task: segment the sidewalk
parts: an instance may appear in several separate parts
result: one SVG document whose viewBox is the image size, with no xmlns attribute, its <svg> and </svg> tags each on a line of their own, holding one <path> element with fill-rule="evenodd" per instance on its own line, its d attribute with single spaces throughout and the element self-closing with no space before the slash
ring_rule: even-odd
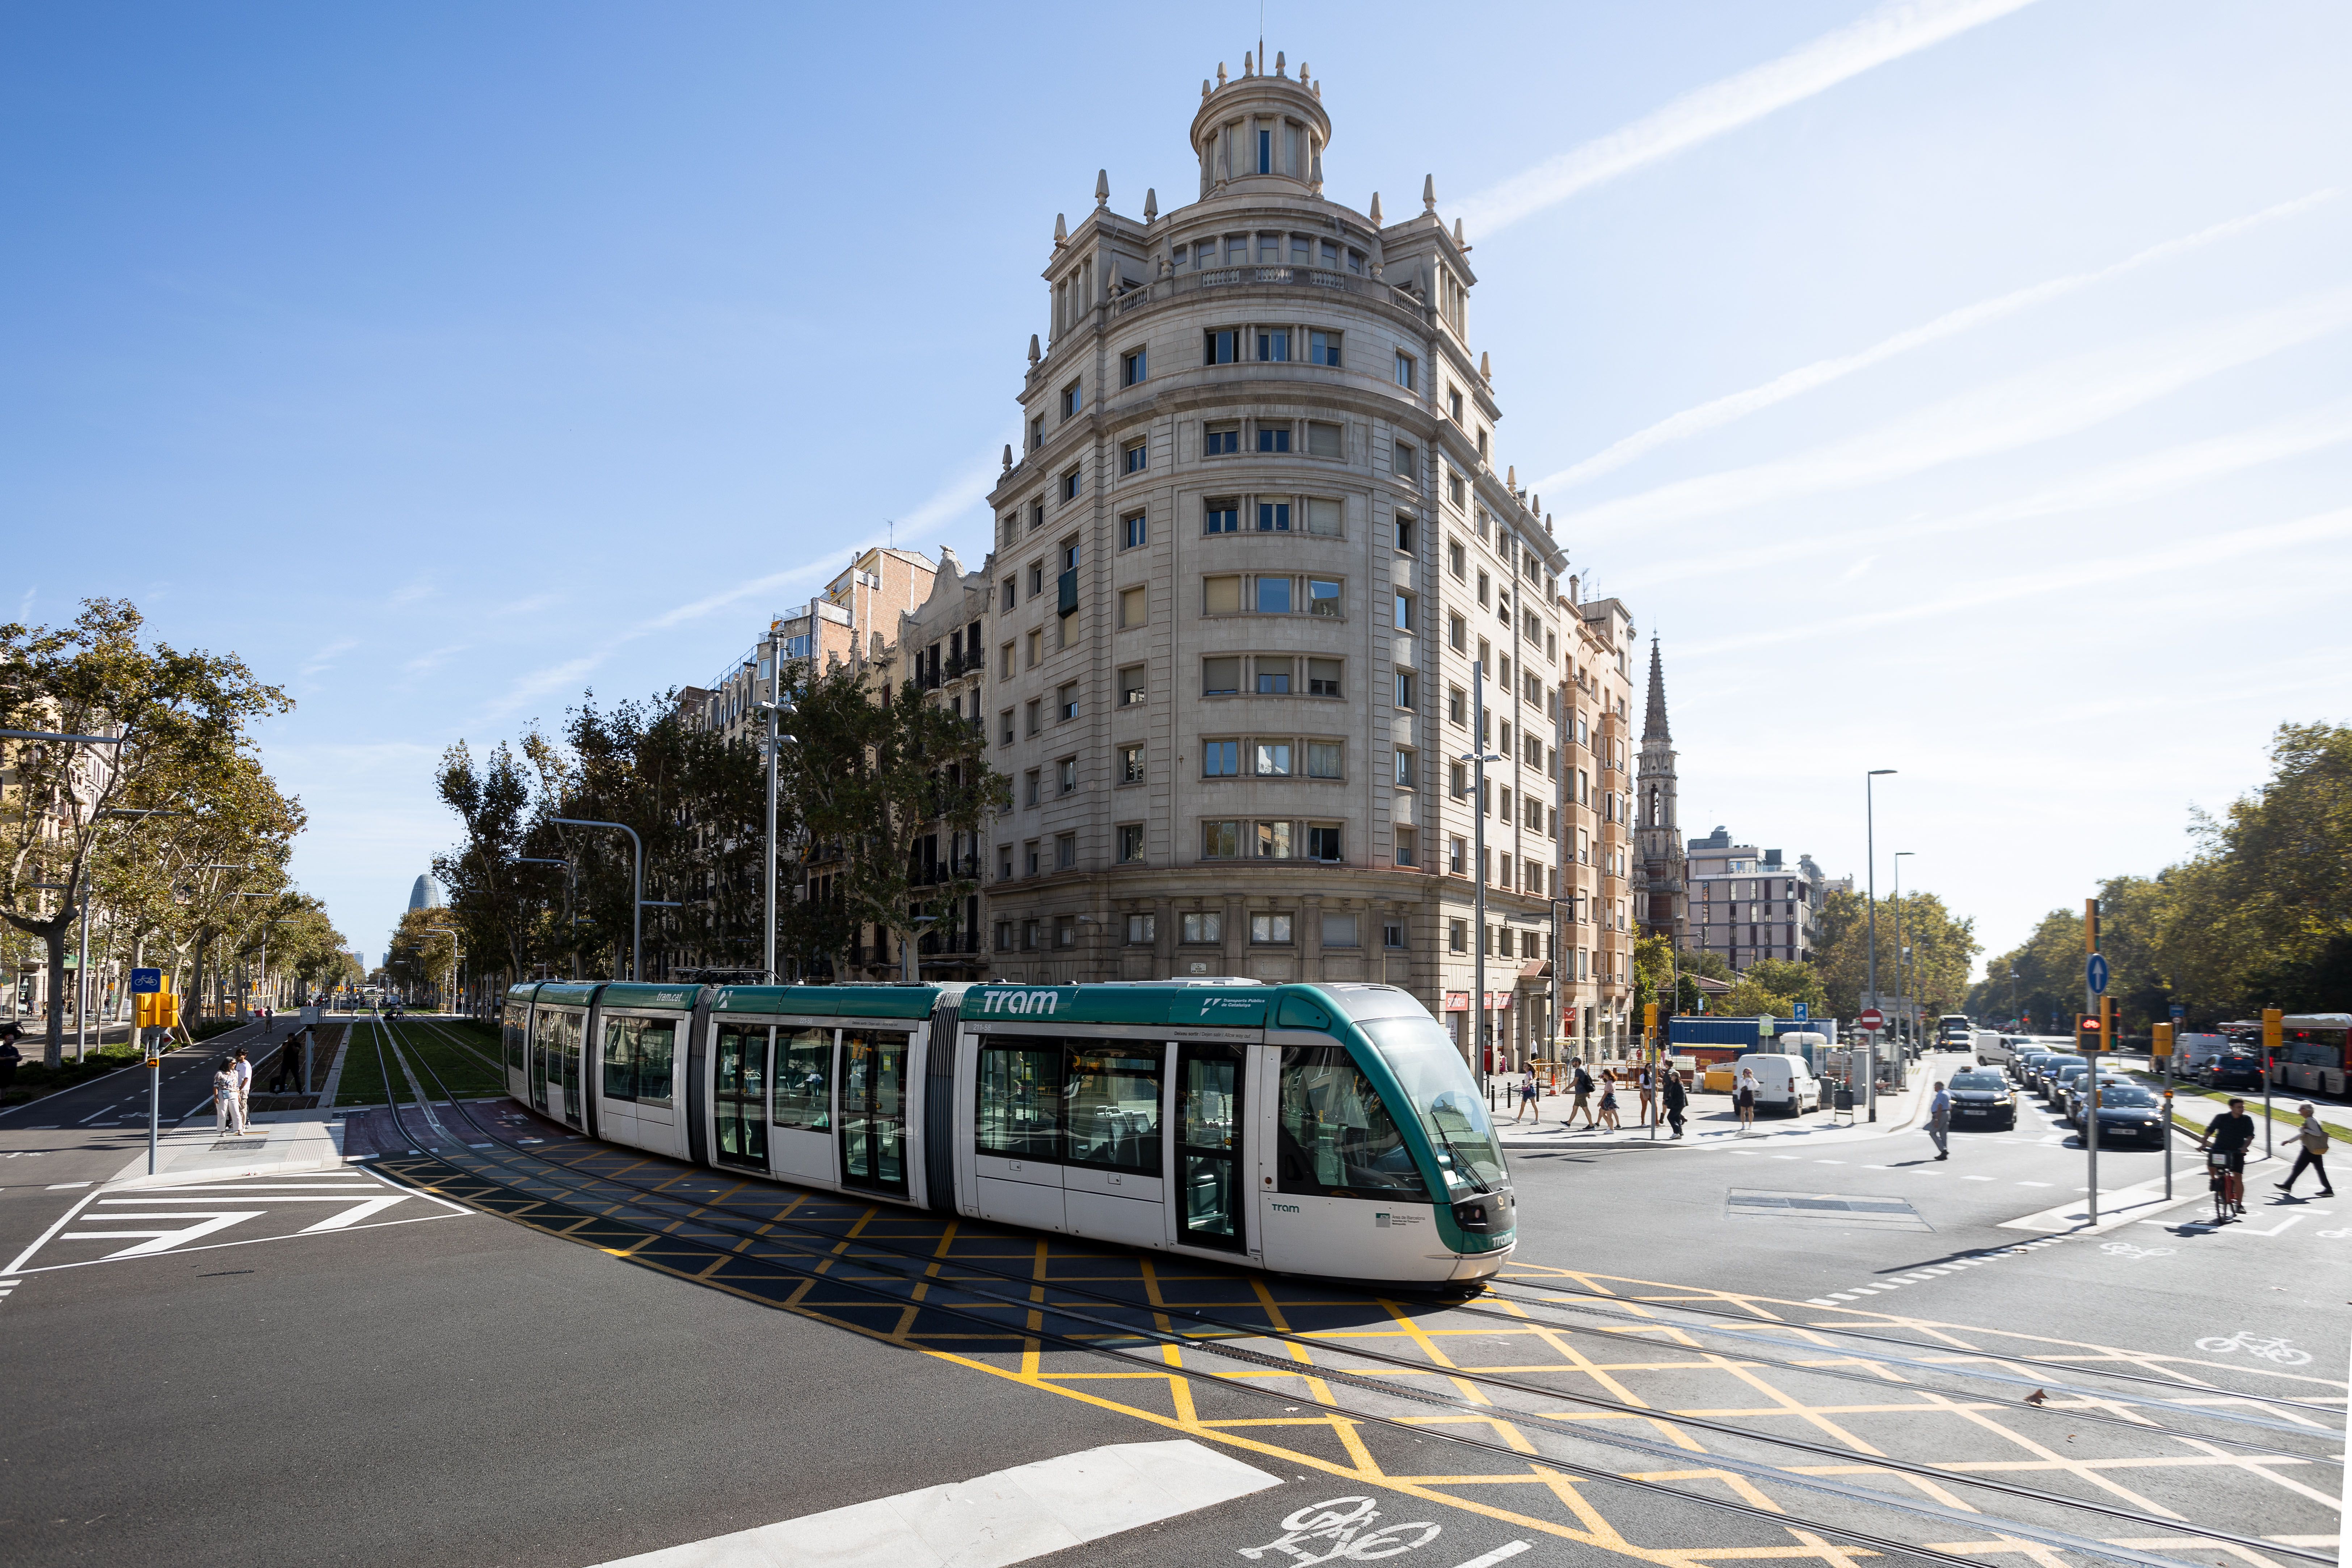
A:
<svg viewBox="0 0 2352 1568">
<path fill-rule="evenodd" d="M 1686 1109 L 1686 1133 L 1678 1144 L 1685 1149 L 1802 1138 L 1816 1143 L 1856 1142 L 1916 1131 L 1923 1122 L 1933 1082 L 1945 1080 L 1973 1060 L 1966 1053 L 1929 1054 L 1912 1066 L 1907 1088 L 1880 1094 L 1875 1123 L 1859 1105 L 1850 1125 L 1825 1110 L 1793 1118 L 1759 1114 L 1752 1131 L 1742 1135 L 1727 1095 L 1693 1095 Z M 1570 1131 L 1559 1121 L 1575 1103 L 1572 1093 L 1547 1094 L 1537 1102 L 1544 1115 L 1540 1126 L 1497 1116 L 1496 1129 L 1506 1150 L 1548 1150 L 1633 1144 L 1673 1145 L 1670 1130 L 1661 1125 L 1655 1134 L 1639 1121 L 1639 1092 L 1621 1085 L 1617 1096 L 1622 1130 L 1594 1130 L 1580 1121 Z"/>
<path fill-rule="evenodd" d="M 111 1188 L 152 1187 L 337 1169 L 342 1165 L 343 1125 L 326 1111 L 262 1112 L 250 1117 L 248 1136 L 242 1138 L 216 1130 L 208 1103 L 184 1124 L 163 1131 L 157 1143 L 155 1173 L 148 1174 L 148 1154 L 143 1149 L 106 1184 Z"/>
</svg>

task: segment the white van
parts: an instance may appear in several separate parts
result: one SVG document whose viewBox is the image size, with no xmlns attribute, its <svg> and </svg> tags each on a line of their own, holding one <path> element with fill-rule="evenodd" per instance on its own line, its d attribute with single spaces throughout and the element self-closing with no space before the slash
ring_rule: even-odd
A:
<svg viewBox="0 0 2352 1568">
<path fill-rule="evenodd" d="M 2170 1072 L 2178 1078 L 2200 1071 L 2204 1066 L 2228 1050 L 2231 1043 L 2226 1036 L 2214 1033 L 2176 1033 Z M 2151 1060 L 2151 1068 L 2158 1066 Z"/>
<path fill-rule="evenodd" d="M 1823 1100 L 1822 1085 L 1801 1056 L 1752 1053 L 1739 1057 L 1731 1065 L 1734 1089 L 1738 1086 L 1740 1068 L 1752 1071 L 1759 1111 L 1770 1109 L 1799 1114 L 1820 1108 Z"/>
<path fill-rule="evenodd" d="M 1980 1066 L 1999 1066 L 2008 1061 L 2013 1054 L 2003 1036 L 1999 1031 L 1973 1030 L 1970 1038 L 1975 1061 Z"/>
</svg>

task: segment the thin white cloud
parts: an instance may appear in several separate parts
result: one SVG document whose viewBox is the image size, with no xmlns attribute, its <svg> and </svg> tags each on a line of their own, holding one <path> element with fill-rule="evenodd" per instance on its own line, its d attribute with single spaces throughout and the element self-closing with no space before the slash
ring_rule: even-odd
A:
<svg viewBox="0 0 2352 1568">
<path fill-rule="evenodd" d="M 463 652 L 469 644 L 446 645 L 417 656 L 406 661 L 403 667 L 404 672 L 412 676 L 425 674 L 436 668 L 458 653 Z"/>
<path fill-rule="evenodd" d="M 1482 237 L 1607 181 L 1748 124 L 1863 73 L 2020 10 L 2032 0 L 1892 0 L 1853 23 L 1798 47 L 1772 61 L 1692 91 L 1619 130 L 1570 150 L 1470 197 L 1459 215 L 1472 234 Z"/>
<path fill-rule="evenodd" d="M 748 600 L 772 597 L 793 588 L 812 585 L 841 572 L 845 556 L 839 555 L 763 575 L 673 607 L 605 637 L 595 651 L 525 675 L 483 709 L 485 718 L 503 718 L 537 698 L 564 689 L 587 677 L 617 647 L 701 618 Z M 948 478 L 933 493 L 896 521 L 896 536 L 904 543 L 923 537 L 974 507 L 992 487 L 999 459 L 982 457 Z M 850 542 L 846 552 L 851 555 L 883 542 L 885 535 Z"/>
<path fill-rule="evenodd" d="M 1564 531 L 1582 542 L 1639 527 L 1653 527 L 1882 483 L 1937 467 L 2031 446 L 2090 428 L 2211 376 L 2352 326 L 2352 287 L 2340 287 L 2278 306 L 2074 357 L 1967 392 L 1867 432 L 1793 457 L 1676 481 L 1569 515 Z"/>
<path fill-rule="evenodd" d="M 359 646 L 358 638 L 344 637 L 333 640 L 320 647 L 299 669 L 299 674 L 307 678 L 321 673 L 331 667 L 337 657 Z"/>
<path fill-rule="evenodd" d="M 2078 290 L 2113 279 L 2147 266 L 2238 235 L 2264 223 L 2305 213 L 2335 198 L 2340 191 L 2331 187 L 2152 246 L 2105 268 L 2058 277 L 1955 310 L 1850 354 L 1822 359 L 1751 387 L 1685 409 L 1617 441 L 1585 459 L 1537 481 L 1530 488 L 1538 493 L 1567 489 L 1601 476 L 1668 444 L 1687 439 L 1920 348 L 1990 324 Z"/>
<path fill-rule="evenodd" d="M 394 592 L 387 600 L 390 605 L 399 606 L 421 601 L 430 595 L 434 590 L 435 582 L 432 573 L 417 575 Z"/>
<path fill-rule="evenodd" d="M 2064 569 L 2039 568 L 1927 598 L 1906 598 L 1901 604 L 1827 621 L 1811 621 L 1699 644 L 1685 648 L 1681 657 L 1695 658 L 1737 653 L 1798 639 L 1832 643 L 1838 638 L 1890 626 L 1911 626 L 1927 617 L 1979 610 L 2003 603 L 2080 590 L 2108 589 L 2125 580 L 2165 574 L 2208 573 L 2221 562 L 2352 536 L 2352 508 L 2343 508 L 2303 519 L 2217 534 L 2198 534 L 2161 549 L 2131 558 L 2097 556 Z"/>
<path fill-rule="evenodd" d="M 1748 573 L 1810 558 L 1843 556 L 1895 542 L 2142 502 L 2195 484 L 2352 442 L 2352 397 L 2280 422 L 2138 456 L 2031 494 L 1942 517 L 1924 518 L 1827 534 L 1812 534 L 1741 549 L 1706 552 L 1696 559 L 1629 569 L 1625 586 L 1635 590 L 1659 584 L 1683 584 L 1702 576 Z"/>
<path fill-rule="evenodd" d="M 28 586 L 20 598 L 17 613 L 17 620 L 29 623 L 37 591 L 37 587 Z"/>
</svg>

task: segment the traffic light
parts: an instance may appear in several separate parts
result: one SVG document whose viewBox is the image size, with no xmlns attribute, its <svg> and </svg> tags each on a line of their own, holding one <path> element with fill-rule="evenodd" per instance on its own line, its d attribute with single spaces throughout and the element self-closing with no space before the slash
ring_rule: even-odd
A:
<svg viewBox="0 0 2352 1568">
<path fill-rule="evenodd" d="M 2158 1022 L 2152 1025 L 2152 1037 L 2151 1054 L 2156 1059 L 2168 1058 L 2173 1053 L 2174 1026 L 2168 1022 Z"/>
<path fill-rule="evenodd" d="M 2116 1048 L 2116 1018 L 2112 997 L 2103 994 L 2099 998 L 2099 1022 L 2101 1048 L 2112 1051 Z"/>
<path fill-rule="evenodd" d="M 2076 1040 L 2078 1053 L 2087 1055 L 2101 1049 L 2102 1028 L 2100 1020 L 2095 1015 L 2078 1015 Z"/>
<path fill-rule="evenodd" d="M 2283 1042 L 2283 1011 L 2276 1008 L 2264 1008 L 2261 1014 L 2263 1047 L 2267 1058 L 2273 1056 L 2281 1049 Z"/>
<path fill-rule="evenodd" d="M 1659 1009 L 1657 1002 L 1651 1002 L 1644 1005 L 1644 1034 L 1654 1040 L 1657 1032 Z"/>
</svg>

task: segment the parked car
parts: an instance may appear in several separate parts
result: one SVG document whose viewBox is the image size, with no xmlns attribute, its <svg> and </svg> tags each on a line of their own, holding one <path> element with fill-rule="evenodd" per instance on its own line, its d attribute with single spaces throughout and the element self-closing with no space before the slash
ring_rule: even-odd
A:
<svg viewBox="0 0 2352 1568">
<path fill-rule="evenodd" d="M 2078 1054 L 2058 1053 L 2046 1058 L 2037 1065 L 2032 1088 L 2046 1101 L 2055 1104 L 2059 1087 L 2064 1074 L 2075 1069 L 2087 1068 L 2086 1058 Z"/>
<path fill-rule="evenodd" d="M 2199 1076 L 2210 1088 L 2262 1088 L 2263 1081 L 2263 1063 L 2260 1054 L 2232 1049 L 2211 1058 L 2205 1063 Z"/>
<path fill-rule="evenodd" d="M 1958 1072 L 1948 1081 L 1952 1127 L 1982 1127 L 1991 1130 L 2013 1130 L 2017 1124 L 2017 1101 L 2006 1078 L 1996 1070 Z"/>
<path fill-rule="evenodd" d="M 2079 1129 L 2083 1126 L 2083 1115 L 2091 1092 L 2089 1075 L 2085 1072 L 2070 1075 L 2065 1086 L 2062 1109 L 2065 1121 Z M 2135 1085 L 2135 1079 L 2102 1069 L 2097 1077 L 2103 1092 L 2106 1088 L 2121 1085 Z"/>
<path fill-rule="evenodd" d="M 1733 1082 L 1737 1083 L 1738 1068 L 1751 1069 L 1756 1079 L 1757 1110 L 1777 1109 L 1794 1115 L 1818 1109 L 1824 1102 L 1822 1082 L 1815 1078 L 1803 1057 L 1786 1054 L 1750 1053 L 1738 1058 L 1731 1064 Z"/>
<path fill-rule="evenodd" d="M 2166 1139 L 2165 1116 L 2161 1097 L 2134 1081 L 2103 1079 L 2096 1113 L 2099 1143 L 2103 1146 L 2118 1145 L 2131 1141 L 2158 1146 Z M 2074 1120 L 2079 1127 L 2083 1122 L 2080 1110 Z"/>
</svg>

